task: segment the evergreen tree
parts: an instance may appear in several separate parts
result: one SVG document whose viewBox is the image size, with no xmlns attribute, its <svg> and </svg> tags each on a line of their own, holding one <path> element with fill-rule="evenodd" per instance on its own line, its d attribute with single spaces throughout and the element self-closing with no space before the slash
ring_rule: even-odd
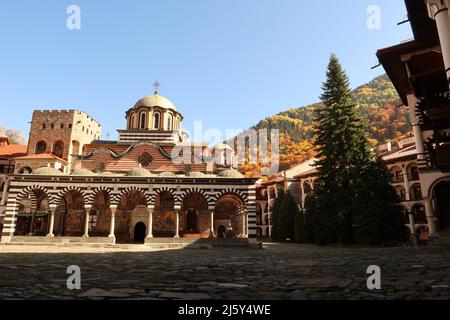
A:
<svg viewBox="0 0 450 320">
<path fill-rule="evenodd" d="M 393 187 L 390 183 L 390 177 L 386 168 L 380 158 L 378 161 L 374 161 L 365 167 L 362 173 L 363 179 L 359 181 L 357 189 L 361 191 L 357 197 L 359 212 L 355 221 L 355 230 L 357 243 L 371 245 L 389 245 L 404 242 L 408 239 L 408 231 L 405 227 L 400 206 L 399 205 L 400 201 Z"/>
<path fill-rule="evenodd" d="M 380 244 L 404 240 L 404 229 L 400 211 L 396 205 L 393 190 L 389 183 L 388 173 L 385 167 L 374 156 L 365 129 L 365 123 L 361 120 L 357 106 L 353 104 L 348 78 L 335 55 L 332 55 L 328 67 L 326 80 L 323 85 L 322 104 L 317 111 L 314 144 L 318 153 L 318 160 L 316 164 L 319 176 L 318 185 L 314 191 L 314 210 L 308 204 L 308 210 L 315 214 L 313 221 L 314 239 L 317 244 L 344 243 Z M 307 220 L 311 220 L 309 211 Z"/>
<path fill-rule="evenodd" d="M 291 191 L 286 191 L 283 196 L 280 207 L 280 217 L 278 235 L 280 241 L 284 241 L 288 240 L 293 241 L 295 240 L 295 234 L 296 218 L 299 214 L 298 207 L 290 192 Z"/>
<path fill-rule="evenodd" d="M 319 187 L 316 191 L 317 215 L 315 233 L 316 241 L 322 244 L 338 242 L 349 243 L 354 242 L 353 223 L 354 208 L 353 204 L 354 196 L 353 182 L 357 174 L 360 164 L 368 161 L 370 154 L 370 147 L 364 131 L 364 126 L 359 116 L 357 107 L 352 103 L 352 96 L 348 78 L 335 55 L 332 55 L 328 67 L 326 80 L 323 85 L 322 104 L 317 110 L 314 144 L 318 153 L 319 160 L 317 164 L 319 176 Z"/>
<path fill-rule="evenodd" d="M 317 225 L 316 219 L 317 217 L 317 213 L 316 209 L 317 205 L 316 200 L 314 193 L 310 193 L 310 194 L 306 196 L 305 201 L 303 213 L 303 242 L 310 243 L 315 243 L 315 229 Z"/>
<path fill-rule="evenodd" d="M 305 226 L 304 228 L 305 220 L 304 210 L 299 210 L 298 214 L 295 217 L 295 242 L 298 243 L 303 243 L 306 241 L 304 231 L 305 233 Z"/>
<path fill-rule="evenodd" d="M 275 241 L 281 241 L 281 227 L 280 227 L 282 219 L 281 214 L 281 206 L 284 196 L 284 191 L 285 190 L 281 189 L 278 192 L 278 197 L 274 200 L 272 208 L 272 239 Z"/>
</svg>

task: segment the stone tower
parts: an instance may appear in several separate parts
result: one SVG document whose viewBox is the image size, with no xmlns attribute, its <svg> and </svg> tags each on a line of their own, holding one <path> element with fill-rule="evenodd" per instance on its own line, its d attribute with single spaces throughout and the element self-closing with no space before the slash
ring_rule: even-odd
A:
<svg viewBox="0 0 450 320">
<path fill-rule="evenodd" d="M 51 153 L 69 162 L 69 170 L 72 160 L 72 156 L 81 154 L 83 151 L 83 146 L 101 138 L 101 125 L 87 114 L 76 110 L 35 110 L 33 113 L 28 144 L 27 154 L 32 155 L 44 153 Z"/>
</svg>

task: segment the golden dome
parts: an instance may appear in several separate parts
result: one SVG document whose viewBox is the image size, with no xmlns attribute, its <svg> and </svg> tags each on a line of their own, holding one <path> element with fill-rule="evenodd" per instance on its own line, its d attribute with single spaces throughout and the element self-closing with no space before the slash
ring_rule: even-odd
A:
<svg viewBox="0 0 450 320">
<path fill-rule="evenodd" d="M 144 97 L 138 101 L 136 103 L 133 108 L 136 108 L 144 106 L 145 107 L 160 107 L 166 109 L 171 109 L 175 111 L 176 111 L 176 109 L 173 103 L 168 99 L 162 96 L 161 96 L 157 93 L 153 94 L 155 95 Z"/>
</svg>

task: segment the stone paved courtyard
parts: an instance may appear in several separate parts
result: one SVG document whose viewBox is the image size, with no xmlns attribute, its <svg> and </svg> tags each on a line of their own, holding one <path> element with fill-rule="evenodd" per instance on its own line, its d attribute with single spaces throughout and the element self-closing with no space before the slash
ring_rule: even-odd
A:
<svg viewBox="0 0 450 320">
<path fill-rule="evenodd" d="M 0 279 L 0 299 L 200 299 L 450 299 L 450 247 L 382 248 L 343 248 L 280 244 L 266 244 L 264 249 L 237 248 L 229 249 L 205 249 L 151 250 L 143 246 L 134 245 L 111 248 L 89 248 L 1 245 L 0 250 L 0 264 L 2 272 Z M 381 290 L 372 292 L 366 288 L 366 270 L 369 265 L 379 265 L 382 271 Z M 81 290 L 68 290 L 66 286 L 66 268 L 73 263 L 81 267 Z"/>
</svg>

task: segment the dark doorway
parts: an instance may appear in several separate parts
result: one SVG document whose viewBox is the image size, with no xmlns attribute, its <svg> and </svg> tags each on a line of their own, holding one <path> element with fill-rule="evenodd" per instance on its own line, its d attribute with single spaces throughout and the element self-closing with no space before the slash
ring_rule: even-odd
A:
<svg viewBox="0 0 450 320">
<path fill-rule="evenodd" d="M 218 234 L 218 238 L 225 238 L 226 229 L 225 226 L 221 225 L 220 225 L 217 232 Z"/>
<path fill-rule="evenodd" d="M 134 230 L 134 237 L 133 241 L 136 243 L 144 243 L 145 238 L 146 234 L 146 227 L 144 223 L 143 222 L 139 222 L 135 225 Z"/>
<path fill-rule="evenodd" d="M 440 231 L 446 230 L 450 230 L 450 181 L 445 181 L 437 184 L 435 188 L 436 201 L 437 209 L 437 215 L 439 219 L 439 227 Z"/>
<path fill-rule="evenodd" d="M 187 212 L 186 217 L 186 232 L 189 233 L 196 233 L 197 231 L 197 212 L 195 209 L 191 209 Z"/>
</svg>

